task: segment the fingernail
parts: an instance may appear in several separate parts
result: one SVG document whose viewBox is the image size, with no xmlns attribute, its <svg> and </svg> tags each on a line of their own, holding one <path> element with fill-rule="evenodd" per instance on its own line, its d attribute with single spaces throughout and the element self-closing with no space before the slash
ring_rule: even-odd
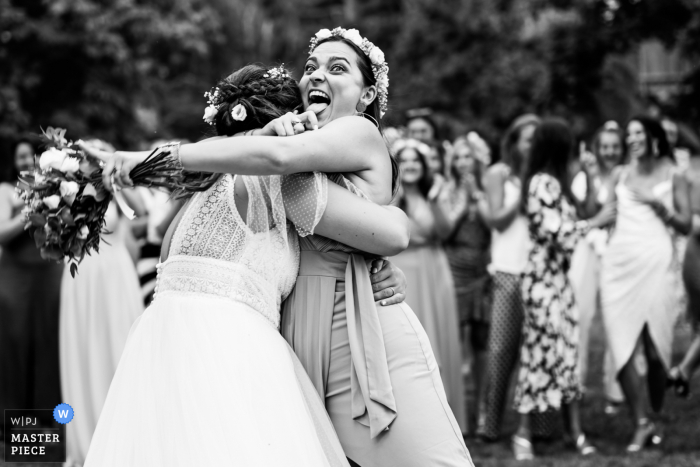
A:
<svg viewBox="0 0 700 467">
<path fill-rule="evenodd" d="M 383 306 L 387 305 L 386 304 L 386 300 L 385 302 L 384 300 L 379 303 Z"/>
<path fill-rule="evenodd" d="M 318 130 L 318 125 L 314 125 L 313 128 L 314 130 Z"/>
<path fill-rule="evenodd" d="M 371 273 L 374 274 L 377 272 L 377 268 L 372 268 Z"/>
</svg>

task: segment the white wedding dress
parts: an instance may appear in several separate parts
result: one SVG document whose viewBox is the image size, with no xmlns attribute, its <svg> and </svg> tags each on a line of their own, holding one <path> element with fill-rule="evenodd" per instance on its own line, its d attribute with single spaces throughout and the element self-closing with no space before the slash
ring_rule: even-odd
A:
<svg viewBox="0 0 700 467">
<path fill-rule="evenodd" d="M 242 177 L 249 196 L 246 222 L 239 214 L 234 199 L 235 176 L 225 175 L 211 189 L 193 196 L 173 235 L 169 258 L 159 266 L 155 300 L 132 327 L 86 458 L 85 467 L 266 466 L 348 466 L 322 402 L 290 347 L 278 332 L 280 301 L 291 292 L 298 270 L 298 240 L 295 232 L 288 231 L 280 186 L 291 183 L 293 198 L 306 203 L 298 207 L 308 214 L 308 231 L 312 230 L 325 208 L 326 179 L 322 174 L 301 174 L 289 177 Z"/>
</svg>

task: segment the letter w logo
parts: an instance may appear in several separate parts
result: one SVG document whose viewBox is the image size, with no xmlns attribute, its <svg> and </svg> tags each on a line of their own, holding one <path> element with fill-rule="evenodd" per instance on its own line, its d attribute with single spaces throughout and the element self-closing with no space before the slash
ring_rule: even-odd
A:
<svg viewBox="0 0 700 467">
<path fill-rule="evenodd" d="M 58 413 L 60 418 L 67 418 L 69 413 L 68 410 L 59 410 Z"/>
</svg>

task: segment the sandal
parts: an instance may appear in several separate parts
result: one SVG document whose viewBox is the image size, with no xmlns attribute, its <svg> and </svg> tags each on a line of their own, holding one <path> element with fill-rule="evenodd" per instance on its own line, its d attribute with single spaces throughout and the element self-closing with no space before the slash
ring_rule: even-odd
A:
<svg viewBox="0 0 700 467">
<path fill-rule="evenodd" d="M 689 398 L 690 394 L 690 384 L 688 378 L 684 376 L 682 372 L 679 367 L 673 367 L 669 372 L 668 378 L 669 382 L 668 385 L 674 387 L 674 391 L 677 396 L 683 398 Z"/>
<path fill-rule="evenodd" d="M 580 455 L 585 456 L 597 453 L 597 449 L 588 441 L 585 434 L 581 433 L 576 439 L 575 446 L 576 450 L 578 451 Z"/>
<path fill-rule="evenodd" d="M 512 440 L 512 447 L 516 461 L 524 461 L 533 460 L 535 456 L 534 457 L 533 447 L 531 441 L 526 438 L 517 435 L 513 435 Z"/>
<path fill-rule="evenodd" d="M 632 453 L 638 452 L 646 447 L 651 445 L 655 446 L 660 444 L 662 440 L 661 436 L 657 434 L 656 425 L 647 418 L 643 418 L 638 423 L 638 425 L 633 437 L 632 443 L 627 446 L 627 452 Z"/>
</svg>

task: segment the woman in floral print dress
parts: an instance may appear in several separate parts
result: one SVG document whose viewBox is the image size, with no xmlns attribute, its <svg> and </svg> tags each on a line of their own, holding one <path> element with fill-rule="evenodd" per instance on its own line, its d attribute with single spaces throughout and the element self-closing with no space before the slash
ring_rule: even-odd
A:
<svg viewBox="0 0 700 467">
<path fill-rule="evenodd" d="M 521 424 L 513 440 L 513 448 L 517 459 L 521 460 L 533 458 L 529 423 L 530 413 L 542 413 L 563 408 L 567 430 L 572 442 L 580 454 L 585 455 L 595 452 L 595 448 L 587 442 L 581 428 L 578 402 L 582 393 L 577 369 L 578 355 L 578 328 L 576 304 L 572 288 L 567 277 L 570 259 L 577 242 L 588 230 L 605 224 L 612 220 L 613 208 L 607 207 L 589 221 L 578 221 L 569 182 L 574 142 L 569 126 L 560 119 L 544 120 L 534 133 L 531 155 L 525 168 L 523 189 L 524 209 L 529 222 L 529 233 L 532 246 L 523 278 L 522 289 L 525 306 L 525 316 L 521 354 L 521 364 L 516 391 L 515 406 L 521 414 Z"/>
</svg>

